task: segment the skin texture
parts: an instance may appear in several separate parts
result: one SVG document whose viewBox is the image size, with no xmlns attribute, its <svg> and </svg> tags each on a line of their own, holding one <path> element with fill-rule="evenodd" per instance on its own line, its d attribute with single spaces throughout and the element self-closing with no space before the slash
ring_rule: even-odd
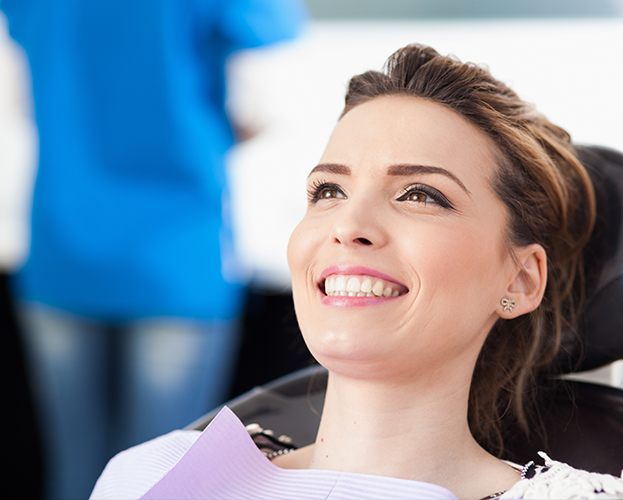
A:
<svg viewBox="0 0 623 500">
<path fill-rule="evenodd" d="M 279 458 L 275 464 L 287 468 L 317 468 L 369 473 L 431 482 L 448 488 L 461 498 L 478 498 L 509 487 L 519 479 L 517 472 L 478 446 L 467 426 L 467 404 L 472 370 L 486 336 L 498 318 L 512 318 L 536 309 L 542 299 L 546 278 L 546 257 L 543 248 L 536 244 L 514 249 L 522 268 L 511 258 L 506 240 L 506 208 L 490 186 L 496 169 L 496 150 L 489 138 L 456 112 L 436 103 L 408 96 L 384 96 L 355 107 L 339 120 L 319 164 L 308 179 L 309 189 L 318 191 L 319 199 L 310 201 L 306 215 L 291 235 L 288 251 L 296 313 L 305 341 L 317 360 L 329 370 L 329 386 L 316 444 Z M 354 306 L 354 300 L 328 300 L 320 288 L 322 272 L 331 266 L 366 266 L 389 276 L 408 290 L 400 296 Z M 410 164 L 443 168 L 462 183 L 438 173 L 388 175 L 388 167 Z M 412 190 L 414 184 L 426 185 L 442 193 L 454 209 L 445 208 L 420 189 Z M 505 295 L 518 303 L 512 312 L 503 311 L 499 301 Z"/>
</svg>

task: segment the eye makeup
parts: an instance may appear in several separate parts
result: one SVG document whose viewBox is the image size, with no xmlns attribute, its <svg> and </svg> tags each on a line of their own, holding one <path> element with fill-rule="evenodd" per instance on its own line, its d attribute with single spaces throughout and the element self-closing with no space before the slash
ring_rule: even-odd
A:
<svg viewBox="0 0 623 500">
<path fill-rule="evenodd" d="M 423 193 L 434 201 L 434 203 L 446 209 L 455 210 L 454 206 L 450 202 L 440 191 L 426 184 L 417 183 L 408 186 L 404 188 L 403 193 L 396 201 L 416 201 L 414 200 L 408 200 L 412 194 Z M 417 203 L 429 204 L 425 201 L 421 201 Z"/>
<path fill-rule="evenodd" d="M 339 197 L 337 196 L 326 196 L 332 193 L 336 194 L 340 193 L 345 195 L 339 185 L 321 180 L 318 179 L 311 182 L 311 183 L 307 190 L 308 203 L 315 204 L 322 199 L 334 199 Z"/>
<path fill-rule="evenodd" d="M 443 208 L 451 210 L 456 210 L 451 202 L 438 190 L 428 185 L 420 183 L 416 183 L 408 186 L 403 189 L 401 195 L 395 200 L 402 202 L 411 202 L 425 205 L 435 204 Z M 338 184 L 319 179 L 317 179 L 311 182 L 307 190 L 308 203 L 312 205 L 323 199 L 341 199 L 346 197 L 342 189 Z M 418 193 L 423 194 L 432 200 L 432 201 L 410 199 L 411 196 Z"/>
</svg>

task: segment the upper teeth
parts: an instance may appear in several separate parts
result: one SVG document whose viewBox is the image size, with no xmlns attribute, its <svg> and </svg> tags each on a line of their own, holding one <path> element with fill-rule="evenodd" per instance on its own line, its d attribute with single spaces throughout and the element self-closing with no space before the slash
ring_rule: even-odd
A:
<svg viewBox="0 0 623 500">
<path fill-rule="evenodd" d="M 368 276 L 332 275 L 326 278 L 324 286 L 326 294 L 332 296 L 375 296 L 394 297 L 400 295 L 400 289 L 399 285 L 380 279 Z"/>
</svg>

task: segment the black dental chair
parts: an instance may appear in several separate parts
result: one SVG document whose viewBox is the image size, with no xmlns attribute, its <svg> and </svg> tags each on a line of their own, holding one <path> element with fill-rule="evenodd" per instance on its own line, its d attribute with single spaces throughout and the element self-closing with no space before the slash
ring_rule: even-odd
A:
<svg viewBox="0 0 623 500">
<path fill-rule="evenodd" d="M 589 382 L 560 378 L 564 374 L 594 369 L 623 358 L 623 155 L 613 150 L 591 146 L 577 147 L 582 160 L 591 175 L 597 196 L 597 218 L 595 230 L 584 255 L 587 280 L 587 302 L 580 326 L 581 345 L 566 345 L 552 368 L 552 387 L 541 404 L 547 438 L 547 443 L 514 430 L 506 435 L 507 452 L 503 458 L 522 464 L 538 458 L 536 452 L 541 449 L 557 460 L 566 462 L 575 467 L 619 476 L 623 467 L 623 389 Z M 323 368 L 315 365 L 254 389 L 226 404 L 246 423 L 256 422 L 278 434 L 289 434 L 297 446 L 307 445 L 314 440 L 323 403 L 327 374 Z M 219 407 L 187 427 L 193 429 L 203 429 L 219 411 Z"/>
</svg>

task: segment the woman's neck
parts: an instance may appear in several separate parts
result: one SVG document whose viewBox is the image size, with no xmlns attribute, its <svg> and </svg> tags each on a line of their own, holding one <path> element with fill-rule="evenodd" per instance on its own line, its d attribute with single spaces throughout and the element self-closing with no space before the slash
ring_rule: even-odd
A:
<svg viewBox="0 0 623 500">
<path fill-rule="evenodd" d="M 479 448 L 469 431 L 467 420 L 468 381 L 459 385 L 441 384 L 428 383 L 426 387 L 394 385 L 377 381 L 362 381 L 331 374 L 329 380 L 323 412 L 310 467 L 388 475 L 413 479 L 432 477 L 447 469 L 447 465 Z"/>
<path fill-rule="evenodd" d="M 302 467 L 316 469 L 328 469 L 381 475 L 427 482 L 443 486 L 462 497 L 478 496 L 482 491 L 482 496 L 492 493 L 482 481 L 481 473 L 486 472 L 494 476 L 492 484 L 500 484 L 500 490 L 510 486 L 519 478 L 517 473 L 484 450 L 473 438 L 467 423 L 467 407 L 469 391 L 469 377 L 447 379 L 451 374 L 445 373 L 434 381 L 428 380 L 424 383 L 398 384 L 354 379 L 332 373 L 329 378 L 324 408 L 315 444 L 307 449 Z"/>
</svg>

